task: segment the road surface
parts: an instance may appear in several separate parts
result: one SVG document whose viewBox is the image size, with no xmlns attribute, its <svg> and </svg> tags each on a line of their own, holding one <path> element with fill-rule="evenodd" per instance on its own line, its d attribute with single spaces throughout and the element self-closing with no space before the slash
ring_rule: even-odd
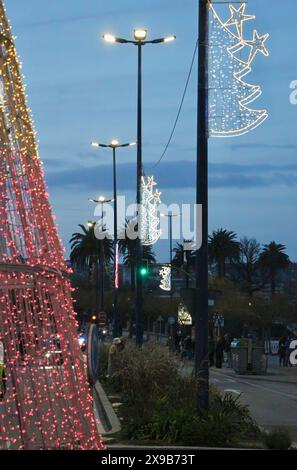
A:
<svg viewBox="0 0 297 470">
<path fill-rule="evenodd" d="M 285 426 L 289 428 L 295 441 L 297 441 L 297 369 L 285 369 L 281 371 L 271 368 L 266 376 L 240 376 L 229 370 L 211 368 L 210 382 L 224 393 L 228 392 L 238 396 L 243 403 L 249 405 L 251 414 L 258 424 L 267 429 L 276 426 Z"/>
</svg>

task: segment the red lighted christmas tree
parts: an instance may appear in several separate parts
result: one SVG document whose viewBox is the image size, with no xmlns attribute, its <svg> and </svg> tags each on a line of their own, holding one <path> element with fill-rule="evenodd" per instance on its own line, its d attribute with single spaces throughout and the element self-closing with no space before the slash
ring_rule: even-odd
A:
<svg viewBox="0 0 297 470">
<path fill-rule="evenodd" d="M 71 299 L 71 288 L 67 275 L 67 267 L 63 257 L 63 249 L 58 237 L 47 194 L 32 122 L 26 102 L 25 91 L 15 48 L 2 1 L 0 1 L 0 216 L 0 344 L 4 352 L 4 374 L 0 378 L 3 388 L 0 395 L 0 448 L 23 449 L 102 449 L 102 444 L 93 414 L 93 401 L 88 388 L 83 361 L 77 338 L 75 316 Z"/>
</svg>

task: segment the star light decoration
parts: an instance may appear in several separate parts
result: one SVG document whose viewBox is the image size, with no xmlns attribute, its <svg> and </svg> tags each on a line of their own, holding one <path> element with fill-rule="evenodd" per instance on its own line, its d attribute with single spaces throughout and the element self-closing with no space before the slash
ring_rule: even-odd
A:
<svg viewBox="0 0 297 470">
<path fill-rule="evenodd" d="M 255 19 L 255 15 L 245 14 L 246 4 L 242 4 L 239 8 L 229 5 L 231 16 L 226 22 L 222 21 L 212 4 L 209 4 L 210 14 L 209 49 L 209 135 L 215 137 L 230 137 L 239 136 L 259 126 L 268 116 L 267 110 L 263 109 L 258 110 L 252 109 L 248 106 L 262 94 L 260 86 L 247 83 L 243 79 L 251 70 L 252 63 L 259 52 L 268 57 L 269 54 L 265 44 L 270 34 L 259 35 L 257 31 L 253 31 L 253 39 L 245 39 L 244 34 L 244 23 Z M 249 52 L 245 61 L 241 56 L 249 47 Z"/>
<path fill-rule="evenodd" d="M 172 270 L 170 265 L 165 265 L 161 267 L 160 273 L 161 281 L 159 286 L 162 290 L 167 291 L 171 291 L 171 274 Z"/>
<path fill-rule="evenodd" d="M 98 450 L 103 448 L 94 415 L 93 400 L 88 386 L 84 362 L 77 336 L 78 325 L 72 302 L 69 275 L 71 271 L 67 266 L 50 205 L 32 119 L 28 106 L 18 58 L 3 4 L 0 0 L 0 145 L 0 340 L 4 348 L 4 368 L 6 379 L 6 392 L 0 403 L 0 449 L 7 448 L 14 450 L 42 450 L 63 449 Z"/>
<path fill-rule="evenodd" d="M 158 207 L 161 202 L 160 195 L 161 197 L 161 192 L 154 188 L 157 184 L 153 176 L 142 176 L 141 183 L 141 196 L 140 219 L 140 236 L 142 245 L 152 245 L 157 242 L 161 235 L 161 231 L 159 227 L 160 221 L 160 217 L 158 211 Z"/>
</svg>

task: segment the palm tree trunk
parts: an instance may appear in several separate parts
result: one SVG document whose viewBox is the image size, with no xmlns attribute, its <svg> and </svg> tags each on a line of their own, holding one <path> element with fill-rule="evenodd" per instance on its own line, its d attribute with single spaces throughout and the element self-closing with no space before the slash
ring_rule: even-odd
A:
<svg viewBox="0 0 297 470">
<path fill-rule="evenodd" d="M 272 296 L 275 296 L 276 292 L 276 275 L 274 270 L 272 270 L 271 273 L 271 290 Z"/>
<path fill-rule="evenodd" d="M 225 263 L 224 259 L 220 258 L 218 261 L 218 275 L 219 279 L 223 279 L 221 278 L 225 277 Z"/>
</svg>

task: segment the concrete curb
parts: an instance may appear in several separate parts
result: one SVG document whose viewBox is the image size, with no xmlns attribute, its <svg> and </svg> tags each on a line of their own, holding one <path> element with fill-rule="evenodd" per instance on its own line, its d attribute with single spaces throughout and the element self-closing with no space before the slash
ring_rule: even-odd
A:
<svg viewBox="0 0 297 470">
<path fill-rule="evenodd" d="M 101 434 L 104 436 L 109 437 L 117 433 L 121 430 L 121 424 L 107 396 L 99 381 L 97 381 L 94 387 L 94 391 L 96 394 L 98 401 L 99 408 L 98 411 L 101 422 Z"/>
</svg>

